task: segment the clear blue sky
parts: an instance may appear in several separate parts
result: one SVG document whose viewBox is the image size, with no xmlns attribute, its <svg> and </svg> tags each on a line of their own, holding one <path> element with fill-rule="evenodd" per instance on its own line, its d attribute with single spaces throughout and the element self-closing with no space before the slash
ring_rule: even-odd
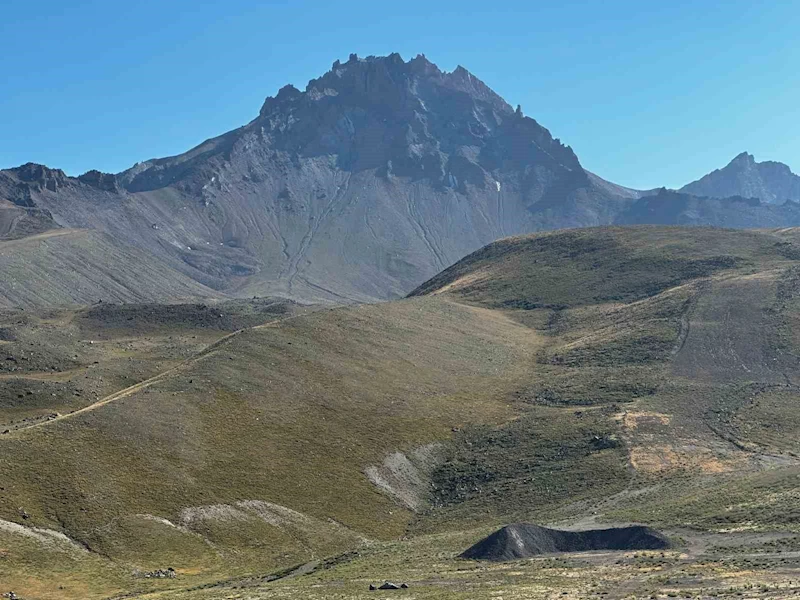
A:
<svg viewBox="0 0 800 600">
<path fill-rule="evenodd" d="M 407 59 L 421 52 L 448 71 L 461 64 L 573 147 L 585 167 L 610 180 L 633 187 L 678 186 L 726 163 L 742 150 L 754 153 L 759 160 L 781 160 L 800 172 L 800 3 L 729 0 L 649 2 L 621 0 L 589 1 L 406 1 L 270 2 L 175 0 L 38 2 L 5 0 L 0 18 L 0 46 L 3 58 L 0 80 L 0 168 L 32 161 L 62 168 L 74 176 L 92 168 L 116 173 L 143 159 L 181 153 L 205 139 L 249 122 L 257 113 L 264 98 L 290 82 L 303 89 L 308 80 L 324 73 L 335 59 L 397 51 Z"/>
</svg>

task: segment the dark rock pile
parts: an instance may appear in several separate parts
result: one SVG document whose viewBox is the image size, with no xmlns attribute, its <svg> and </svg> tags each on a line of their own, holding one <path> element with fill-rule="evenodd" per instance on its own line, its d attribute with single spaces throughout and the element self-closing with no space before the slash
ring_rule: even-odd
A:
<svg viewBox="0 0 800 600">
<path fill-rule="evenodd" d="M 370 584 L 369 589 L 370 591 L 381 590 L 395 590 L 408 589 L 409 586 L 405 583 L 397 584 L 387 581 L 378 587 L 374 585 Z"/>
<path fill-rule="evenodd" d="M 140 576 L 144 578 L 173 579 L 177 577 L 177 573 L 172 567 L 165 569 L 159 569 L 152 571 L 147 571 L 140 573 Z"/>
<path fill-rule="evenodd" d="M 580 531 L 566 531 L 546 528 L 531 524 L 519 523 L 506 526 L 480 541 L 461 554 L 461 558 L 478 560 L 501 561 L 515 560 L 543 554 L 562 552 L 577 552 L 595 550 L 631 550 L 662 549 L 670 547 L 670 541 L 662 534 L 646 526 L 632 526 Z"/>
</svg>

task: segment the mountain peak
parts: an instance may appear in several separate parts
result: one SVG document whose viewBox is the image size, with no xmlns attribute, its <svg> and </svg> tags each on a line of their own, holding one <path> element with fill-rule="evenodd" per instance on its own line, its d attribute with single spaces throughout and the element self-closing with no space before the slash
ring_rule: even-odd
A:
<svg viewBox="0 0 800 600">
<path fill-rule="evenodd" d="M 752 165 L 756 164 L 754 155 L 750 154 L 745 151 L 736 156 L 729 164 L 732 165 Z"/>
<path fill-rule="evenodd" d="M 61 169 L 54 169 L 38 163 L 29 162 L 17 167 L 5 171 L 19 181 L 37 188 L 55 191 L 67 182 L 69 178 Z"/>
<path fill-rule="evenodd" d="M 41 181 L 47 179 L 53 178 L 58 180 L 62 180 L 66 179 L 66 174 L 60 169 L 55 169 L 39 163 L 28 162 L 18 167 L 11 169 L 21 181 L 30 182 Z"/>
<path fill-rule="evenodd" d="M 782 203 L 788 200 L 800 201 L 800 176 L 794 174 L 788 166 L 782 163 L 771 161 L 757 162 L 754 156 L 746 151 L 737 155 L 726 167 L 714 171 L 698 180 L 684 186 L 680 191 L 694 195 L 718 198 L 733 197 L 756 198 L 769 203 Z"/>
</svg>

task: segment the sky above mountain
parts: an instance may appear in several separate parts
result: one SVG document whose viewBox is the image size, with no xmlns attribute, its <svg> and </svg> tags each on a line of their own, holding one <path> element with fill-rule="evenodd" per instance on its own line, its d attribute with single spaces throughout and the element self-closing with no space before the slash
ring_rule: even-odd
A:
<svg viewBox="0 0 800 600">
<path fill-rule="evenodd" d="M 242 125 L 256 116 L 264 98 L 290 82 L 301 88 L 354 51 L 361 56 L 399 52 L 406 60 L 421 52 L 448 71 L 462 64 L 515 106 L 519 105 L 575 150 L 584 167 L 620 184 L 639 188 L 678 187 L 728 163 L 732 157 L 747 149 L 760 160 L 779 160 L 800 171 L 800 84 L 795 74 L 800 52 L 794 38 L 800 19 L 800 7 L 792 3 L 755 4 L 741 0 L 661 3 L 654 5 L 630 1 L 536 3 L 511 0 L 500 5 L 469 1 L 432 3 L 415 0 L 387 5 L 363 1 L 329 3 L 305 1 L 261 3 L 231 0 L 223 4 L 183 0 L 128 3 L 43 1 L 35 5 L 15 0 L 5 3 L 0 33 L 5 58 L 0 85 L 0 169 L 34 160 L 76 175 L 93 168 L 115 173 L 148 158 L 178 154 L 205 139 Z"/>
</svg>

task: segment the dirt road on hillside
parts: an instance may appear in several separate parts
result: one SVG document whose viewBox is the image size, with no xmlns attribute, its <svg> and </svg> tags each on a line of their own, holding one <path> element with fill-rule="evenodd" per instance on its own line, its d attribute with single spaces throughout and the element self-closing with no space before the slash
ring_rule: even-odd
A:
<svg viewBox="0 0 800 600">
<path fill-rule="evenodd" d="M 222 345 L 245 332 L 272 327 L 303 315 L 295 315 L 274 320 L 255 326 L 237 330 L 226 335 L 211 344 L 196 354 L 173 367 L 142 381 L 106 396 L 87 406 L 69 413 L 58 415 L 54 417 L 46 418 L 40 421 L 23 425 L 5 434 L 5 436 L 17 434 L 21 432 L 73 418 L 85 413 L 92 411 L 145 389 L 182 370 L 195 364 L 211 354 Z"/>
</svg>

